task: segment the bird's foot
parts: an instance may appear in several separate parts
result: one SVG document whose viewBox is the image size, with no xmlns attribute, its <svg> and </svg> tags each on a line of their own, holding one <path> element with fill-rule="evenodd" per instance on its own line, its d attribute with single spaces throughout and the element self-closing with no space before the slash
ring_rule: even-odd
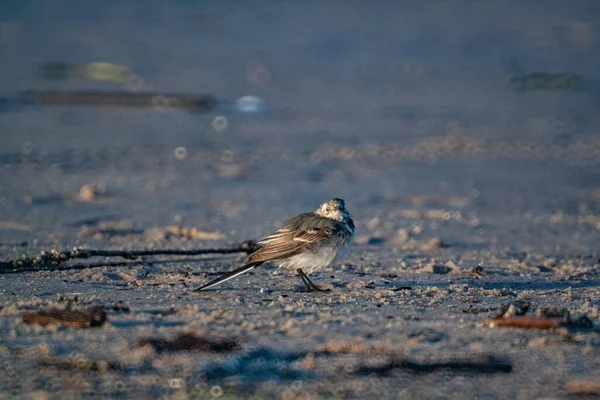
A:
<svg viewBox="0 0 600 400">
<path fill-rule="evenodd" d="M 314 284 L 308 277 L 304 272 L 302 269 L 297 269 L 297 272 L 300 277 L 305 285 L 307 289 L 307 292 L 316 292 L 314 291 L 323 292 L 328 292 L 332 290 L 330 289 L 323 289 Z"/>
</svg>

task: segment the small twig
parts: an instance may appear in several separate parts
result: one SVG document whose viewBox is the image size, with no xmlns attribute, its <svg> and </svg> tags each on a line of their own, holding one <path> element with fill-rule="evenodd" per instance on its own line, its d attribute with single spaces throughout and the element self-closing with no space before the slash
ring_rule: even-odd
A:
<svg viewBox="0 0 600 400">
<path fill-rule="evenodd" d="M 523 316 L 517 316 L 508 318 L 485 321 L 483 326 L 494 327 L 517 327 L 522 328 L 545 329 L 559 328 L 562 324 L 561 319 L 555 318 L 534 318 Z"/>
<path fill-rule="evenodd" d="M 600 395 L 600 383 L 589 381 L 579 381 L 570 381 L 565 384 L 565 390 L 570 394 L 595 395 Z"/>
<path fill-rule="evenodd" d="M 551 317 L 541 317 L 515 316 L 506 318 L 484 321 L 483 325 L 489 327 L 507 327 L 528 328 L 546 330 L 561 329 L 565 328 L 570 329 L 593 329 L 594 326 L 592 321 L 587 316 L 583 315 L 573 319 L 566 310 L 562 316 L 563 317 L 555 317 L 556 313 L 548 315 Z M 551 312 L 554 310 L 548 310 Z"/>
<path fill-rule="evenodd" d="M 131 250 L 127 251 L 113 250 L 91 250 L 78 247 L 68 251 L 59 252 L 55 250 L 49 252 L 43 251 L 37 256 L 29 259 L 13 260 L 5 262 L 0 262 L 0 274 L 5 273 L 16 273 L 29 271 L 69 269 L 69 266 L 59 266 L 64 262 L 75 259 L 86 259 L 92 257 L 119 257 L 131 260 L 146 256 L 167 255 L 184 255 L 191 256 L 195 255 L 218 254 L 251 253 L 255 248 L 255 241 L 246 241 L 237 247 L 231 248 L 220 248 L 188 250 L 165 249 L 153 250 Z M 77 269 L 83 268 L 79 265 Z"/>
</svg>

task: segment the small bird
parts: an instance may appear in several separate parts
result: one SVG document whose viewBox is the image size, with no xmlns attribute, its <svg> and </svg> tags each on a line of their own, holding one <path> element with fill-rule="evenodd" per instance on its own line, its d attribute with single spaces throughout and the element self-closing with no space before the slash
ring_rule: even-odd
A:
<svg viewBox="0 0 600 400">
<path fill-rule="evenodd" d="M 338 260 L 346 254 L 353 239 L 355 226 L 350 213 L 346 210 L 344 199 L 334 198 L 323 203 L 316 211 L 301 214 L 284 222 L 284 226 L 273 234 L 264 238 L 257 243 L 259 248 L 248 256 L 247 260 L 241 267 L 222 276 L 194 290 L 197 291 L 205 290 L 227 281 L 264 264 L 270 264 L 296 272 L 310 291 L 328 291 L 318 288 L 306 275 L 322 269 Z"/>
</svg>

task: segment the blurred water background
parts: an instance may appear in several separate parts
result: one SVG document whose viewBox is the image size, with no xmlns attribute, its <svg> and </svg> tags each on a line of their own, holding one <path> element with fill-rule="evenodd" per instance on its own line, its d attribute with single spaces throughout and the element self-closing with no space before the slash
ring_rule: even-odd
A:
<svg viewBox="0 0 600 400">
<path fill-rule="evenodd" d="M 23 90 L 74 90 L 207 94 L 227 103 L 245 96 L 259 96 L 267 106 L 258 113 L 243 113 L 224 105 L 205 113 L 154 106 L 149 108 L 19 106 L 6 100 L 0 114 L 0 220 L 18 222 L 3 225 L 0 236 L 7 255 L 19 240 L 40 245 L 91 243 L 77 234 L 82 220 L 131 219 L 134 226 L 144 229 L 177 221 L 226 234 L 232 240 L 244 240 L 270 232 L 284 217 L 316 207 L 324 198 L 344 197 L 364 234 L 390 237 L 399 229 L 419 226 L 459 248 L 585 253 L 599 251 L 600 227 L 600 29 L 600 3 L 593 1 L 350 1 L 83 1 L 5 0 L 0 2 L 0 97 L 11 100 Z M 106 63 L 124 68 L 113 77 L 67 71 L 92 63 Z M 68 201 L 86 185 L 93 185 L 99 196 L 91 201 Z M 120 238 L 108 241 L 118 247 L 125 242 Z"/>
</svg>

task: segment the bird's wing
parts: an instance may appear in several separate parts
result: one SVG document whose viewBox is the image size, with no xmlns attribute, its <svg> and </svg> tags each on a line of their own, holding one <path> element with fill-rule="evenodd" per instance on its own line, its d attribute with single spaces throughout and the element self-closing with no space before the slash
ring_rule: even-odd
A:
<svg viewBox="0 0 600 400">
<path fill-rule="evenodd" d="M 276 261 L 284 259 L 300 253 L 310 248 L 322 240 L 330 237 L 338 228 L 339 223 L 329 219 L 321 217 L 312 213 L 302 214 L 285 222 L 283 228 L 258 242 L 261 247 L 249 256 L 247 263 L 258 263 Z"/>
</svg>

